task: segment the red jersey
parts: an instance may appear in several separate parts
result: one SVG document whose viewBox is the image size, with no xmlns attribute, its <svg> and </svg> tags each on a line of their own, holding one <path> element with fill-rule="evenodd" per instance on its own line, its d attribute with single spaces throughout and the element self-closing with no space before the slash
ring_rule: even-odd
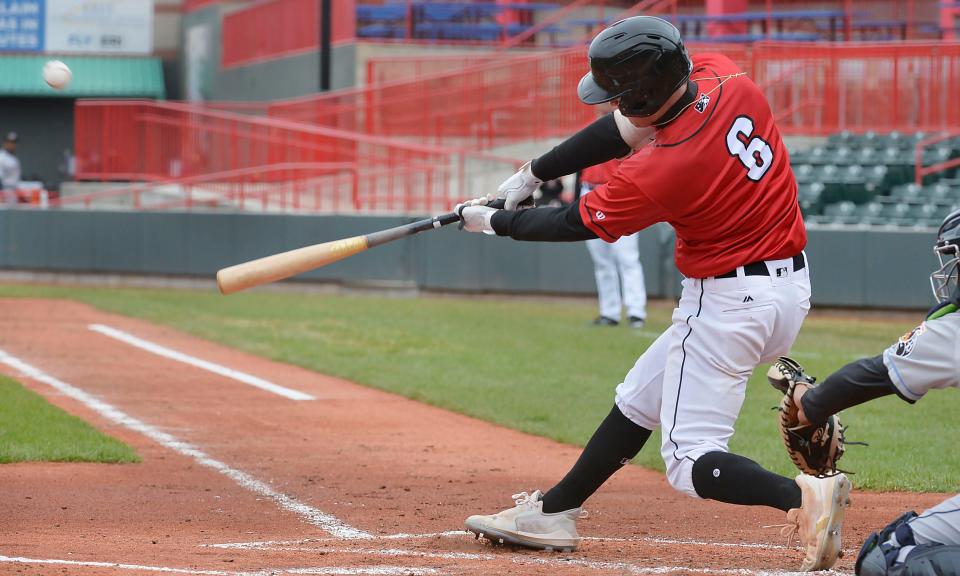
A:
<svg viewBox="0 0 960 576">
<path fill-rule="evenodd" d="M 594 187 L 608 182 L 619 168 L 620 160 L 616 159 L 604 163 L 586 168 L 582 170 L 580 180 L 584 183 L 588 184 Z"/>
<path fill-rule="evenodd" d="M 746 76 L 724 79 L 741 71 L 729 58 L 718 54 L 704 54 L 693 58 L 694 68 L 691 77 L 697 84 L 697 98 L 674 120 L 655 133 L 655 141 L 622 162 L 608 183 L 598 187 L 580 201 L 580 214 L 585 225 L 608 243 L 658 222 L 669 222 L 676 231 L 676 266 L 686 277 L 703 278 L 718 275 L 754 261 L 788 258 L 800 253 L 806 243 L 806 233 L 797 198 L 797 187 L 782 140 L 767 101 L 755 84 Z"/>
</svg>

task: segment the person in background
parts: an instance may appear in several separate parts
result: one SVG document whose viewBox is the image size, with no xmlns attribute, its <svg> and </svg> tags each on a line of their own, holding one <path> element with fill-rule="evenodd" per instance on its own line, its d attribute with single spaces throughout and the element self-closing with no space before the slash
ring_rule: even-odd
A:
<svg viewBox="0 0 960 576">
<path fill-rule="evenodd" d="M 19 159 L 15 156 L 18 138 L 18 134 L 12 131 L 7 134 L 0 151 L 0 182 L 2 189 L 4 204 L 15 204 L 18 202 L 17 189 L 21 179 L 21 168 Z"/>
<path fill-rule="evenodd" d="M 539 196 L 535 195 L 535 205 L 540 206 L 560 207 L 567 204 L 563 199 L 564 186 L 561 179 L 554 179 L 543 182 L 538 189 Z"/>
<path fill-rule="evenodd" d="M 641 328 L 645 325 L 647 299 L 643 269 L 640 261 L 638 234 L 634 233 L 620 238 L 613 243 L 609 243 L 599 238 L 586 240 L 585 243 L 593 261 L 599 301 L 599 316 L 594 320 L 594 324 L 604 326 L 615 326 L 619 324 L 622 308 L 626 308 L 629 325 L 633 328 Z M 597 186 L 606 183 L 619 167 L 619 160 L 612 160 L 605 163 L 589 167 L 582 171 L 579 180 L 578 198 L 589 193 Z"/>
</svg>

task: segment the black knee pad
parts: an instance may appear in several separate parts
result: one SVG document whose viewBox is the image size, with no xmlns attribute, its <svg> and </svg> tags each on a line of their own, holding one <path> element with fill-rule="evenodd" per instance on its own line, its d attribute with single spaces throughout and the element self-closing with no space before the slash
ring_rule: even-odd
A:
<svg viewBox="0 0 960 576">
<path fill-rule="evenodd" d="M 726 456 L 725 452 L 715 451 L 717 452 L 709 452 L 700 456 L 693 464 L 691 473 L 693 486 L 698 495 L 702 498 L 707 499 L 715 499 L 723 493 L 722 485 L 720 481 L 720 467 Z"/>
</svg>

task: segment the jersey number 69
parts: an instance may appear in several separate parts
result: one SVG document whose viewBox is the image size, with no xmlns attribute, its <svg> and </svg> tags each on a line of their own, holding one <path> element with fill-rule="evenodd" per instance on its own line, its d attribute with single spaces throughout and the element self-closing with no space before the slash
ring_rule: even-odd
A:
<svg viewBox="0 0 960 576">
<path fill-rule="evenodd" d="M 729 153 L 733 156 L 737 156 L 747 170 L 747 177 L 753 181 L 759 181 L 772 165 L 773 153 L 768 143 L 759 137 L 751 138 L 754 128 L 753 120 L 746 116 L 739 116 L 734 121 L 726 135 L 726 142 Z"/>
</svg>

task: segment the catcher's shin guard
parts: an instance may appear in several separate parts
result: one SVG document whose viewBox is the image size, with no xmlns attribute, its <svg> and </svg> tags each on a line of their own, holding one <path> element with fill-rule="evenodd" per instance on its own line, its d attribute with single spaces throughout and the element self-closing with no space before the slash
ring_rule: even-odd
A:
<svg viewBox="0 0 960 576">
<path fill-rule="evenodd" d="M 855 573 L 870 576 L 885 575 L 890 567 L 894 564 L 903 546 L 913 546 L 915 542 L 912 531 L 908 523 L 918 515 L 914 512 L 910 511 L 895 519 L 878 533 L 874 532 L 869 535 L 859 551 L 855 566 Z"/>
<path fill-rule="evenodd" d="M 896 562 L 897 553 L 889 554 L 885 557 L 880 551 L 879 547 L 872 548 L 865 558 L 859 558 L 856 567 L 856 576 L 952 576 L 960 574 L 960 545 L 917 545 L 908 553 L 906 559 L 902 562 Z"/>
</svg>

